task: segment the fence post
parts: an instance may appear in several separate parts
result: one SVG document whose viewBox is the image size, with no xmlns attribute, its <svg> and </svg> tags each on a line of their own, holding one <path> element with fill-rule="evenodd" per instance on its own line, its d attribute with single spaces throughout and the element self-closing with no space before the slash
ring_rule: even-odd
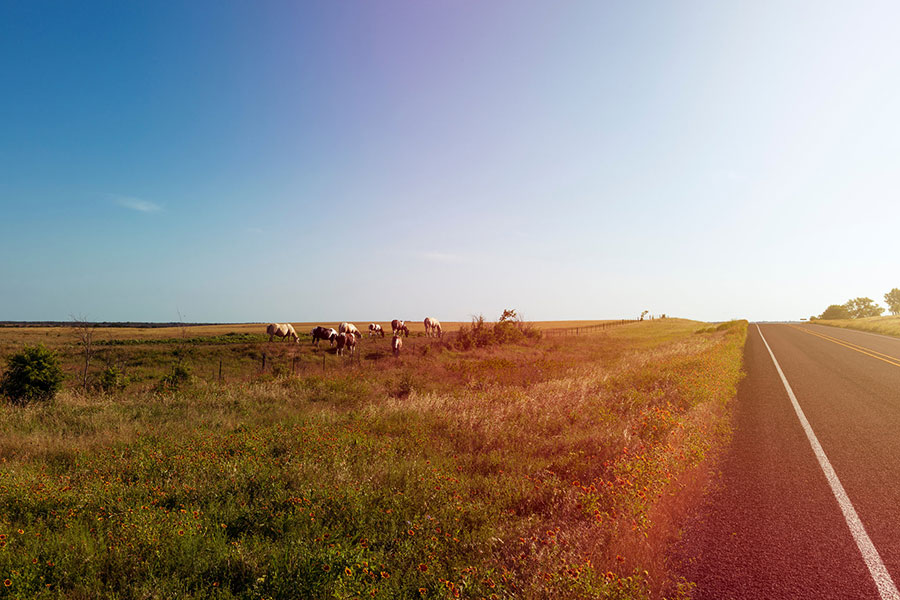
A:
<svg viewBox="0 0 900 600">
<path fill-rule="evenodd" d="M 326 361 L 325 363 L 326 358 L 326 354 L 324 352 L 322 356 L 323 360 L 323 373 L 325 372 L 326 368 Z"/>
<path fill-rule="evenodd" d="M 291 374 L 294 375 L 296 374 L 296 366 L 297 358 L 295 355 L 292 359 L 292 369 Z"/>
<path fill-rule="evenodd" d="M 219 361 L 218 372 L 218 381 L 221 382 L 222 380 L 222 360 L 220 357 Z"/>
<path fill-rule="evenodd" d="M 266 364 L 266 355 L 264 352 L 262 355 L 262 370 L 263 374 L 265 372 Z"/>
</svg>

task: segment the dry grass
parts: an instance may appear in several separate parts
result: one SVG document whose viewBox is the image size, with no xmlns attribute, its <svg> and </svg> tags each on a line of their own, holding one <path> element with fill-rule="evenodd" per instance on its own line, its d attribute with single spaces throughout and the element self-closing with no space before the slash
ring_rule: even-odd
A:
<svg viewBox="0 0 900 600">
<path fill-rule="evenodd" d="M 98 341 L 119 340 L 153 340 L 220 336 L 230 334 L 265 334 L 268 323 L 245 323 L 239 324 L 195 325 L 144 328 L 140 327 L 100 327 L 95 329 L 94 339 Z M 49 346 L 56 346 L 75 342 L 77 338 L 74 329 L 68 326 L 48 327 L 31 327 L 5 326 L 0 328 L 0 345 L 7 344 L 15 345 L 44 343 Z M 528 323 L 540 329 L 575 328 L 614 322 L 614 320 L 576 320 L 574 321 L 537 321 Z M 338 329 L 340 322 L 294 322 L 294 328 L 300 335 L 308 332 L 318 325 Z M 390 334 L 390 321 L 380 321 L 358 320 L 352 322 L 367 336 L 368 323 L 379 323 Z M 463 325 L 469 325 L 469 322 L 442 322 L 443 332 L 455 332 Z M 422 321 L 405 321 L 413 334 L 424 333 L 424 325 Z"/>
<path fill-rule="evenodd" d="M 55 404 L 25 408 L 0 407 L 0 534 L 15 533 L 0 554 L 0 581 L 8 576 L 14 585 L 0 593 L 39 598 L 304 597 L 449 598 L 456 597 L 659 598 L 668 584 L 664 553 L 697 492 L 697 464 L 727 437 L 725 410 L 739 377 L 745 325 L 699 334 L 696 321 L 671 320 L 630 324 L 604 333 L 468 351 L 453 350 L 426 338 L 411 337 L 406 355 L 342 363 L 330 354 L 288 344 L 203 345 L 184 358 L 198 372 L 217 354 L 244 347 L 291 353 L 331 360 L 327 372 L 309 371 L 298 377 L 259 375 L 223 384 L 196 378 L 183 391 L 159 393 L 144 384 L 111 394 L 64 392 Z M 170 353 L 168 345 L 134 345 L 135 360 L 160 361 Z M 387 341 L 365 340 L 373 354 Z"/>
<path fill-rule="evenodd" d="M 853 329 L 893 336 L 900 336 L 900 316 L 882 316 L 856 319 L 834 320 L 822 320 L 818 319 L 811 322 L 815 324 L 825 325 L 842 328 Z"/>
</svg>

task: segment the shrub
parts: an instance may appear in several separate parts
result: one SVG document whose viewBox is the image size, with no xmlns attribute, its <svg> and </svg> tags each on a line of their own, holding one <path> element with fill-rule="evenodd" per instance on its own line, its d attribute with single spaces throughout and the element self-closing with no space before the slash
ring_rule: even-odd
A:
<svg viewBox="0 0 900 600">
<path fill-rule="evenodd" d="M 26 347 L 20 352 L 11 356 L 7 361 L 7 369 L 0 380 L 0 395 L 5 396 L 12 404 L 23 405 L 33 401 L 47 401 L 52 399 L 61 387 L 64 376 L 61 369 L 56 355 L 42 345 L 32 347 Z"/>
<path fill-rule="evenodd" d="M 103 391 L 107 392 L 124 389 L 127 386 L 129 379 L 122 369 L 116 366 L 109 366 L 100 373 L 98 382 L 99 386 Z"/>
<path fill-rule="evenodd" d="M 185 384 L 189 382 L 191 378 L 191 374 L 187 367 L 179 363 L 173 367 L 173 369 L 171 373 L 162 377 L 158 386 L 159 391 L 171 390 L 172 391 L 177 391 Z"/>
</svg>

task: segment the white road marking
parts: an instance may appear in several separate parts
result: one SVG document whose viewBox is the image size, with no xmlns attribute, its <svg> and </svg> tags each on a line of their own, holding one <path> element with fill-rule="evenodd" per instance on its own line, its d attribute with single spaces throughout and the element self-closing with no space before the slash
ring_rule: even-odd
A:
<svg viewBox="0 0 900 600">
<path fill-rule="evenodd" d="M 757 324 L 758 331 L 772 359 L 822 470 L 840 507 L 849 528 L 883 600 L 900 600 L 900 594 L 873 543 L 867 534 L 859 517 L 803 412 L 774 354 Z"/>
</svg>

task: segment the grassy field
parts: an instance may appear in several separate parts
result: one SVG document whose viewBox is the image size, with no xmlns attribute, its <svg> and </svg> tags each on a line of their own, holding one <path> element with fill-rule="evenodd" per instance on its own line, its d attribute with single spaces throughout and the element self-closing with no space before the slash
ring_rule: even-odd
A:
<svg viewBox="0 0 900 600">
<path fill-rule="evenodd" d="M 16 338 L 0 328 L 0 355 L 41 339 L 60 353 L 71 379 L 55 403 L 19 408 L 0 404 L 0 598 L 645 598 L 684 595 L 691 585 L 669 579 L 665 553 L 690 505 L 702 490 L 704 457 L 728 438 L 727 405 L 739 381 L 746 322 L 714 327 L 691 321 L 669 319 L 630 324 L 578 337 L 527 339 L 523 343 L 461 351 L 448 342 L 412 336 L 399 360 L 389 355 L 388 339 L 364 340 L 360 361 L 341 360 L 323 348 L 265 342 L 252 330 L 213 330 L 165 336 L 99 337 L 96 364 L 120 364 L 130 383 L 117 391 L 79 390 L 79 347 L 56 328 Z M 158 384 L 177 364 L 192 376 L 175 390 Z M 219 359 L 234 368 L 219 380 Z M 270 361 L 264 373 L 256 364 L 264 352 Z"/>
<path fill-rule="evenodd" d="M 826 320 L 817 319 L 811 322 L 817 324 L 826 325 L 836 327 L 861 330 L 885 335 L 900 336 L 900 316 L 884 316 L 882 317 L 873 317 L 856 319 Z"/>
</svg>

